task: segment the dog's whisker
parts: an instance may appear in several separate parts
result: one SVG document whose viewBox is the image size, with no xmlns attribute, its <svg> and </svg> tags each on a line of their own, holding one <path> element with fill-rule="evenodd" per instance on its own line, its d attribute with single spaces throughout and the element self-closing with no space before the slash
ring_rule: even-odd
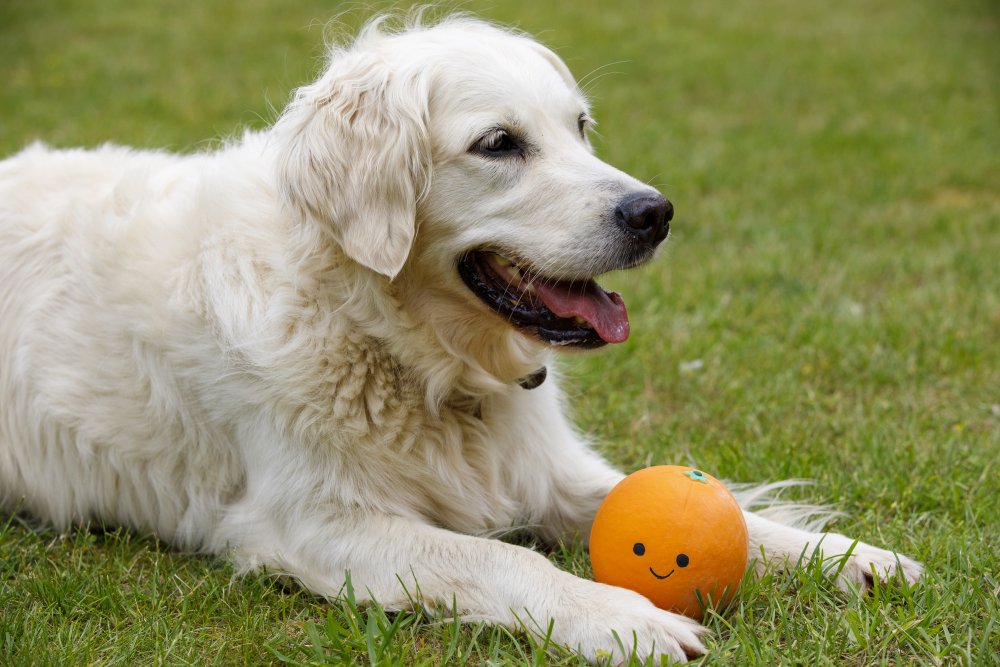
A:
<svg viewBox="0 0 1000 667">
<path fill-rule="evenodd" d="M 614 66 L 629 63 L 628 59 L 609 63 L 596 67 L 578 80 L 578 86 L 585 94 L 593 84 L 598 80 L 606 76 L 613 74 L 621 74 L 621 72 L 611 71 L 601 71 Z"/>
</svg>

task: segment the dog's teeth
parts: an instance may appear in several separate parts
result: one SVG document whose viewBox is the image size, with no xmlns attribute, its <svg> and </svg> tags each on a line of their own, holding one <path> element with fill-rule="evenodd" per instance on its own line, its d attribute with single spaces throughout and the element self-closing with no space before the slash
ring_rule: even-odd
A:
<svg viewBox="0 0 1000 667">
<path fill-rule="evenodd" d="M 535 294 L 536 290 L 534 284 L 529 282 L 524 287 L 524 291 L 529 294 Z"/>
<path fill-rule="evenodd" d="M 514 280 L 520 281 L 522 276 L 521 270 L 515 266 L 510 267 L 510 274 Z"/>
<path fill-rule="evenodd" d="M 583 326 L 589 326 L 589 324 L 583 317 L 579 316 L 575 316 L 574 318 L 574 322 L 578 325 Z"/>
<path fill-rule="evenodd" d="M 512 264 L 511 260 L 503 256 L 495 255 L 495 260 L 494 258 L 495 263 L 501 266 L 511 266 Z"/>
</svg>

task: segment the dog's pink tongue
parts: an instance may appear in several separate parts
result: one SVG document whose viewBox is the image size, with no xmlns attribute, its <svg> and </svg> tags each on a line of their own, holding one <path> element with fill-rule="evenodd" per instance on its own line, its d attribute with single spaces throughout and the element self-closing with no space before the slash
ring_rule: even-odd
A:
<svg viewBox="0 0 1000 667">
<path fill-rule="evenodd" d="M 584 283 L 561 283 L 547 284 L 541 281 L 534 284 L 536 293 L 546 306 L 558 316 L 565 318 L 580 317 L 586 321 L 606 343 L 622 343 L 628 338 L 630 330 L 627 312 L 624 302 L 618 293 L 604 291 L 594 280 Z"/>
</svg>

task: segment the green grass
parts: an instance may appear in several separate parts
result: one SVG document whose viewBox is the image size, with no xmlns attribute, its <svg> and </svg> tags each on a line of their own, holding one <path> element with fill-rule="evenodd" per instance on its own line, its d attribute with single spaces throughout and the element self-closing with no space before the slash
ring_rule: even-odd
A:
<svg viewBox="0 0 1000 667">
<path fill-rule="evenodd" d="M 746 583 L 734 608 L 707 621 L 714 631 L 705 665 L 1000 664 L 1000 73 L 1000 8 L 989 2 L 763 0 L 755 2 L 467 1 L 463 8 L 527 29 L 555 47 L 579 76 L 591 74 L 601 156 L 662 188 L 678 208 L 669 249 L 656 264 L 606 281 L 627 296 L 634 332 L 628 344 L 568 361 L 578 420 L 626 470 L 654 463 L 690 463 L 735 480 L 814 479 L 796 498 L 833 503 L 847 514 L 833 528 L 924 560 L 929 573 L 919 586 L 881 588 L 867 598 L 840 592 L 821 576 L 820 562 Z M 263 574 L 239 579 L 222 561 L 173 551 L 144 536 L 80 531 L 64 536 L 0 516 L 0 664 L 496 664 L 577 664 L 520 633 L 421 614 L 389 614 L 344 600 L 326 604 Z M 5 155 L 38 138 L 59 145 L 93 145 L 105 141 L 194 151 L 245 126 L 262 126 L 317 66 L 327 19 L 346 6 L 320 0 L 162 3 L 6 0 L 0 4 L 0 151 Z M 562 567 L 587 576 L 590 563 L 579 547 L 551 554 Z"/>
</svg>

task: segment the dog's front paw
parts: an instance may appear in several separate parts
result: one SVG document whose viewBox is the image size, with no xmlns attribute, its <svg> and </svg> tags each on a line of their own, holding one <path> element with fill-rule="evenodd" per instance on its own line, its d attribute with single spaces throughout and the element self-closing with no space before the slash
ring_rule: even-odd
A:
<svg viewBox="0 0 1000 667">
<path fill-rule="evenodd" d="M 589 581 L 580 580 L 583 586 L 574 591 L 572 609 L 566 609 L 564 617 L 556 620 L 552 629 L 553 639 L 593 661 L 609 659 L 615 664 L 624 664 L 632 656 L 643 662 L 649 657 L 667 656 L 673 661 L 684 662 L 692 657 L 704 654 L 706 650 L 700 638 L 708 629 L 687 617 L 657 608 L 646 598 L 632 591 Z"/>
<path fill-rule="evenodd" d="M 824 554 L 827 565 L 838 587 L 844 590 L 855 588 L 866 593 L 876 582 L 885 583 L 900 576 L 911 584 L 916 583 L 922 575 L 923 564 L 896 553 L 853 540 L 843 535 L 831 533 L 824 536 L 820 548 Z"/>
</svg>

